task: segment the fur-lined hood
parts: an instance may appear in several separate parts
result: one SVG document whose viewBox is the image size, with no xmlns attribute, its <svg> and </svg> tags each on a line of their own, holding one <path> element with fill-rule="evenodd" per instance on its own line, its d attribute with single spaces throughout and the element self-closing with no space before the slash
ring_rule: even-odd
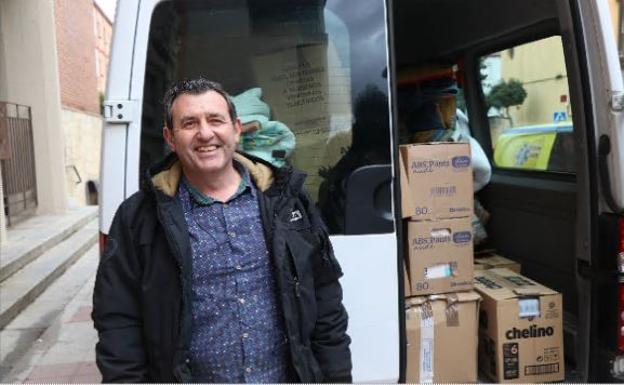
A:
<svg viewBox="0 0 624 385">
<path fill-rule="evenodd" d="M 264 160 L 236 152 L 233 158 L 247 169 L 256 186 L 260 191 L 265 192 L 273 191 L 274 189 L 281 190 L 286 183 L 292 188 L 301 189 L 305 178 L 305 174 L 294 170 L 290 167 L 276 168 Z M 148 181 L 148 189 L 153 191 L 158 190 L 168 197 L 174 197 L 176 193 L 182 174 L 182 169 L 180 161 L 175 153 L 171 153 L 164 159 L 149 170 Z"/>
</svg>

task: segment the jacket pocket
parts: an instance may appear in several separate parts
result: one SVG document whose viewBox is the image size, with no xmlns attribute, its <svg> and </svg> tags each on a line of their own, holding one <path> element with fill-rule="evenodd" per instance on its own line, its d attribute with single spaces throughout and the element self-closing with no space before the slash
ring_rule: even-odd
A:
<svg viewBox="0 0 624 385">
<path fill-rule="evenodd" d="M 310 380 L 317 383 L 325 382 L 325 378 L 323 373 L 317 360 L 312 351 L 309 347 L 304 347 L 302 350 L 306 358 L 306 362 L 308 363 L 310 372 L 313 378 Z"/>
<path fill-rule="evenodd" d="M 315 280 L 317 285 L 323 285 L 339 279 L 343 274 L 341 267 L 335 257 L 328 233 L 323 229 L 319 229 L 316 234 L 318 240 L 319 246 L 317 253 L 319 254 L 315 259 L 316 262 L 313 267 Z"/>
<path fill-rule="evenodd" d="M 294 303 L 297 310 L 299 331 L 302 343 L 309 346 L 310 337 L 314 329 L 317 316 L 317 310 L 315 292 L 314 276 L 312 266 L 312 262 L 314 247 L 299 237 L 294 235 L 286 239 L 287 251 L 291 273 L 290 282 L 292 286 Z"/>
</svg>

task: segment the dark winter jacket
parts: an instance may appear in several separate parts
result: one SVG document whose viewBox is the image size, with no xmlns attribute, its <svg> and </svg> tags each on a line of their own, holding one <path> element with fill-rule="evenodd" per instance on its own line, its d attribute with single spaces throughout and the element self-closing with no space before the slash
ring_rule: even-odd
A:
<svg viewBox="0 0 624 385">
<path fill-rule="evenodd" d="M 192 322 L 190 301 L 191 247 L 183 212 L 175 195 L 181 174 L 181 167 L 174 154 L 153 169 L 145 186 L 121 204 L 114 218 L 97 274 L 93 302 L 93 319 L 100 338 L 96 348 L 96 361 L 105 382 L 190 382 L 192 378 L 188 363 Z M 235 154 L 235 158 L 247 168 L 259 191 L 259 203 L 268 249 L 272 256 L 294 371 L 301 382 L 351 382 L 350 338 L 346 334 L 348 316 L 342 304 L 342 289 L 337 279 L 343 274 L 333 254 L 327 232 L 313 204 L 303 190 L 304 175 L 290 168 L 275 169 L 265 162 Z"/>
</svg>

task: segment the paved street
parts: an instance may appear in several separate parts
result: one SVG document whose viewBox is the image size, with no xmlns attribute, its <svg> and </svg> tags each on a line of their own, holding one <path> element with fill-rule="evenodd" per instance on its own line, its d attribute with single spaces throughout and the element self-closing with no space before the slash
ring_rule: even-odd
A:
<svg viewBox="0 0 624 385">
<path fill-rule="evenodd" d="M 101 376 L 95 364 L 94 348 L 97 338 L 90 316 L 92 305 L 92 293 L 95 276 L 92 276 L 68 305 L 54 323 L 48 328 L 22 360 L 18 363 L 3 381 L 8 382 L 37 383 L 96 383 L 101 382 Z"/>
</svg>

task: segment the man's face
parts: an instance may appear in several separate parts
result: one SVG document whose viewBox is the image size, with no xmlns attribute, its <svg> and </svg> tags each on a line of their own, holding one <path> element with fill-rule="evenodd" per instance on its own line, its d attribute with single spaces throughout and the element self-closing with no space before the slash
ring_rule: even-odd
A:
<svg viewBox="0 0 624 385">
<path fill-rule="evenodd" d="M 164 136 L 171 150 L 177 153 L 185 173 L 189 177 L 205 177 L 225 175 L 232 163 L 232 158 L 240 138 L 241 125 L 239 120 L 231 121 L 226 101 L 218 92 L 209 91 L 199 95 L 183 94 L 175 99 L 172 106 L 172 118 L 173 128 L 163 128 Z"/>
</svg>

